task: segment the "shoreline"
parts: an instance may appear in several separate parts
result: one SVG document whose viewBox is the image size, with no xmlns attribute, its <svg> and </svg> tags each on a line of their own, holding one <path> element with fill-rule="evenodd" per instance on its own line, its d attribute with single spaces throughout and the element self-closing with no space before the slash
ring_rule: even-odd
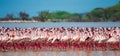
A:
<svg viewBox="0 0 120 56">
<path fill-rule="evenodd" d="M 0 21 L 0 23 L 4 23 L 8 22 L 12 23 L 13 22 L 18 23 L 16 22 L 21 23 L 33 22 L 40 22 L 38 21 L 28 20 L 22 21 L 24 20 L 9 20 L 7 21 Z"/>
<path fill-rule="evenodd" d="M 0 23 L 25 23 L 34 22 L 32 23 L 37 22 L 41 22 L 41 21 L 29 20 L 0 20 Z M 108 21 L 105 23 L 114 22 L 112 21 Z M 47 22 L 51 22 L 49 21 L 44 21 Z M 60 22 L 64 22 L 66 21 L 62 21 Z M 83 22 L 85 21 L 80 21 Z M 89 20 L 88 22 L 90 22 Z M 96 21 L 95 23 L 97 23 Z M 104 22 L 104 21 L 103 20 L 103 22 Z M 118 22 L 119 22 L 119 21 L 118 20 Z M 55 23 L 55 22 L 54 21 L 54 23 Z"/>
</svg>

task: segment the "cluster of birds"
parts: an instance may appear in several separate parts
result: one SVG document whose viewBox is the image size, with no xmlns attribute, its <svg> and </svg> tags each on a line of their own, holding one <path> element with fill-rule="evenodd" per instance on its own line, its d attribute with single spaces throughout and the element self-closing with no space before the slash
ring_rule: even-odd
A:
<svg viewBox="0 0 120 56">
<path fill-rule="evenodd" d="M 26 38 L 29 38 L 30 40 L 45 39 L 47 40 L 45 41 L 51 41 L 53 43 L 56 41 L 71 41 L 82 42 L 89 41 L 87 40 L 101 43 L 104 42 L 119 42 L 120 40 L 120 27 L 107 27 L 109 28 L 101 27 L 89 27 L 91 28 L 83 27 L 82 28 L 76 27 L 72 27 L 66 28 L 62 27 L 56 28 L 43 28 L 45 27 L 41 28 L 34 27 L 32 28 L 21 28 L 17 27 L 11 28 L 5 27 L 1 27 L 0 30 L 0 41 L 5 41 L 18 40 Z"/>
</svg>

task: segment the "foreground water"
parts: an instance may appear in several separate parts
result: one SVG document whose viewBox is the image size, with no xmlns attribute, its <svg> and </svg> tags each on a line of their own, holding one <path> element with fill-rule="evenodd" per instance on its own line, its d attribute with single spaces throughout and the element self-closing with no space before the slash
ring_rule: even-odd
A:
<svg viewBox="0 0 120 56">
<path fill-rule="evenodd" d="M 63 27 L 61 26 L 66 27 L 72 27 L 70 26 L 75 27 L 119 27 L 120 26 L 120 22 L 55 22 L 57 23 L 50 22 L 40 23 L 42 22 L 37 22 L 31 23 L 33 22 L 25 23 L 21 23 L 17 22 L 19 23 L 12 22 L 9 22 L 5 23 L 0 23 L 0 27 L 11 27 L 9 28 L 18 27 L 24 28 L 35 27 Z"/>
<path fill-rule="evenodd" d="M 29 51 L 27 52 L 0 52 L 0 56 L 120 56 L 120 51 L 45 51 L 35 52 Z"/>
</svg>

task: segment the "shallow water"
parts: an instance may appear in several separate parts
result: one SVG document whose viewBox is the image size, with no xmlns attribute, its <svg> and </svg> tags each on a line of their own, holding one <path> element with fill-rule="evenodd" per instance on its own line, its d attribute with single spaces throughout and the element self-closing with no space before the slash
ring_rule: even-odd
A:
<svg viewBox="0 0 120 56">
<path fill-rule="evenodd" d="M 8 23 L 0 23 L 0 27 L 11 27 L 9 28 L 18 27 L 23 28 L 36 27 L 63 27 L 61 26 L 66 27 L 116 27 L 120 26 L 120 22 L 57 22 L 55 23 L 51 22 L 47 22 L 43 23 L 39 22 L 31 23 L 32 22 L 26 23 L 16 23 L 12 22 L 14 23 L 10 22 L 6 22 Z"/>
<path fill-rule="evenodd" d="M 36 52 L 28 51 L 26 52 L 0 52 L 0 56 L 120 56 L 120 51 L 44 51 Z"/>
</svg>

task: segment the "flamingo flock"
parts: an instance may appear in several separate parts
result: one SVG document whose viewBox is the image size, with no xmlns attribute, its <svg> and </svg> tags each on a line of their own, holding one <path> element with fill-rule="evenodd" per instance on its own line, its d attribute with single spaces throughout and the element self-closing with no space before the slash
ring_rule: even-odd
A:
<svg viewBox="0 0 120 56">
<path fill-rule="evenodd" d="M 119 50 L 120 46 L 120 43 L 119 45 L 120 39 L 120 27 L 111 27 L 107 28 L 103 27 L 89 27 L 91 28 L 83 27 L 82 28 L 76 27 L 72 27 L 66 28 L 62 27 L 56 28 L 39 28 L 35 27 L 31 28 L 20 28 L 16 27 L 12 28 L 2 27 L 0 29 L 0 49 L 7 49 L 5 48 L 10 49 L 7 47 L 13 46 L 15 42 L 16 44 L 16 46 L 20 47 L 21 45 L 23 46 L 22 44 L 26 44 L 23 42 L 27 42 L 27 44 L 25 46 L 27 48 L 26 46 L 37 46 L 35 45 L 39 46 L 39 50 L 41 48 L 42 44 L 40 43 L 44 43 L 43 46 L 49 46 L 50 49 L 50 46 L 60 47 L 61 46 L 65 46 L 62 48 L 69 46 L 75 46 L 79 48 L 81 47 L 79 46 L 88 46 L 87 48 L 93 47 L 96 46 L 98 47 L 102 45 L 102 46 L 106 46 L 107 49 L 109 45 L 109 44 L 114 46 L 114 45 L 118 47 Z M 37 43 L 36 45 L 30 44 L 32 43 Z M 11 46 L 8 46 L 9 45 Z"/>
</svg>

